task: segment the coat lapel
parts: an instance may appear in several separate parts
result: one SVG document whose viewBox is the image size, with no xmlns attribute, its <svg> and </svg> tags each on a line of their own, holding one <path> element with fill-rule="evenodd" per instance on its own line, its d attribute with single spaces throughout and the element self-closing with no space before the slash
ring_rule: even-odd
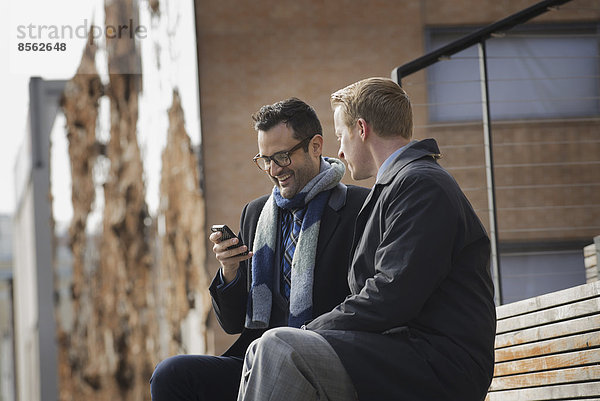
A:
<svg viewBox="0 0 600 401">
<path fill-rule="evenodd" d="M 367 222 L 369 219 L 376 203 L 378 199 L 382 189 L 382 185 L 376 184 L 374 188 L 370 192 L 365 201 L 357 217 L 356 224 L 355 222 L 354 232 L 350 262 L 352 264 L 353 259 L 356 248 L 359 241 L 362 235 Z"/>
<path fill-rule="evenodd" d="M 414 161 L 426 157 L 430 157 L 437 160 L 441 157 L 439 149 L 434 139 L 425 139 L 420 141 L 414 141 L 407 145 L 405 150 L 401 153 L 387 169 L 376 183 L 379 184 L 388 184 L 392 182 L 399 171 Z"/>
<path fill-rule="evenodd" d="M 323 254 L 329 242 L 341 221 L 341 210 L 346 203 L 347 199 L 347 187 L 339 182 L 338 185 L 332 189 L 330 197 L 326 205 L 321 218 L 318 241 L 317 248 L 317 253 L 315 257 L 315 265 L 320 266 L 319 259 Z"/>
<path fill-rule="evenodd" d="M 322 216 L 319 233 L 318 244 L 317 248 L 318 252 L 315 258 L 315 266 L 321 265 L 317 262 L 322 255 L 327 246 L 328 243 L 336 229 L 340 221 L 340 216 L 339 212 L 334 210 L 328 205 L 327 205 Z"/>
</svg>

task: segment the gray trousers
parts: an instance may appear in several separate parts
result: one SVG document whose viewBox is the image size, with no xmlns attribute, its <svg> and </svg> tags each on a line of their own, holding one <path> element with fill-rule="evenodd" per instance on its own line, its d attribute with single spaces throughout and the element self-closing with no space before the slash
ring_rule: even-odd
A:
<svg viewBox="0 0 600 401">
<path fill-rule="evenodd" d="M 246 353 L 238 397 L 238 401 L 248 400 L 255 401 L 311 401 L 348 401 L 357 400 L 356 392 L 350 378 L 335 351 L 323 337 L 312 331 L 286 327 L 282 327 L 269 330 L 251 344 Z"/>
</svg>

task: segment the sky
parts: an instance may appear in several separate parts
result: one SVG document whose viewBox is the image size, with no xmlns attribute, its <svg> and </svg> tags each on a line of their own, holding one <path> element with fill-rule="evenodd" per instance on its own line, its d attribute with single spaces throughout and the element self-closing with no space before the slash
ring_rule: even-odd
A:
<svg viewBox="0 0 600 401">
<path fill-rule="evenodd" d="M 3 129 L 0 134 L 0 214 L 10 214 L 14 212 L 16 201 L 14 178 L 16 157 L 25 140 L 28 108 L 28 86 L 31 76 L 39 76 L 45 79 L 70 79 L 76 72 L 86 40 L 84 32 L 92 25 L 104 30 L 103 0 L 10 0 L 0 2 L 0 67 L 0 119 Z M 161 16 L 159 20 L 151 20 L 144 1 L 140 1 L 140 25 L 148 34 L 138 41 L 147 60 L 160 60 L 160 68 L 150 62 L 143 62 L 144 86 L 139 104 L 138 138 L 144 161 L 149 210 L 154 212 L 158 205 L 158 187 L 160 168 L 160 154 L 166 140 L 166 132 L 168 128 L 167 110 L 170 106 L 172 89 L 178 87 L 186 117 L 186 127 L 193 143 L 199 143 L 200 129 L 197 82 L 197 64 L 195 58 L 195 30 L 193 24 L 193 1 L 161 2 Z M 54 205 L 55 217 L 69 217 L 69 211 L 57 211 L 57 204 L 70 204 L 70 183 L 69 176 L 64 133 L 52 133 L 57 146 L 53 146 L 53 170 L 68 170 L 57 173 L 61 180 L 53 180 L 53 186 L 57 188 Z M 47 41 L 54 31 L 54 44 L 65 43 L 66 51 L 34 52 L 18 51 L 27 43 L 39 43 Z M 102 49 L 97 56 L 97 66 L 102 76 L 102 53 Z M 64 117 L 58 116 L 55 126 L 57 132 L 64 124 Z M 45 35 L 46 40 L 41 40 L 39 35 Z"/>
<path fill-rule="evenodd" d="M 91 14 L 94 0 L 88 1 L 60 0 L 49 2 L 42 0 L 10 0 L 0 2 L 0 26 L 2 30 L 0 37 L 0 53 L 3 61 L 0 65 L 0 86 L 2 94 L 0 98 L 0 119 L 3 128 L 0 134 L 0 202 L 0 214 L 12 214 L 15 207 L 14 168 L 17 154 L 25 138 L 29 98 L 28 89 L 30 76 L 39 76 L 46 79 L 66 79 L 75 73 L 80 57 L 81 51 L 75 47 L 67 54 L 60 54 L 60 59 L 54 59 L 49 63 L 41 52 L 26 54 L 17 50 L 19 43 L 35 42 L 38 34 L 33 30 L 34 39 L 28 38 L 19 39 L 19 32 L 24 32 L 28 34 L 27 30 L 17 30 L 20 25 L 61 25 L 69 22 L 64 16 L 66 10 L 70 10 L 72 17 Z"/>
<path fill-rule="evenodd" d="M 8 4 L 0 1 L 0 25 L 4 30 L 0 36 L 0 52 L 4 61 L 0 63 L 0 121 L 2 121 L 2 128 L 0 135 L 0 214 L 8 214 L 13 212 L 15 202 L 14 198 L 13 169 L 18 148 L 24 137 L 28 99 L 27 88 L 28 76 L 24 74 L 10 74 L 8 62 L 7 64 L 8 44 L 7 22 L 8 18 Z"/>
</svg>

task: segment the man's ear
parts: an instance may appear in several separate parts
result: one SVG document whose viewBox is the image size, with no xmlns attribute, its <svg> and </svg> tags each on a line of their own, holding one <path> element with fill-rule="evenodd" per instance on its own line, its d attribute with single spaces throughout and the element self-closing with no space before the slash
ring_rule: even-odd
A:
<svg viewBox="0 0 600 401">
<path fill-rule="evenodd" d="M 320 156 L 322 153 L 323 149 L 323 145 L 324 139 L 323 141 L 323 136 L 319 134 L 318 134 L 316 135 L 315 135 L 310 143 L 309 149 L 313 155 Z"/>
<path fill-rule="evenodd" d="M 359 135 L 361 139 L 363 142 L 369 137 L 371 133 L 371 129 L 369 125 L 363 118 L 359 118 L 356 123 L 359 130 Z"/>
</svg>

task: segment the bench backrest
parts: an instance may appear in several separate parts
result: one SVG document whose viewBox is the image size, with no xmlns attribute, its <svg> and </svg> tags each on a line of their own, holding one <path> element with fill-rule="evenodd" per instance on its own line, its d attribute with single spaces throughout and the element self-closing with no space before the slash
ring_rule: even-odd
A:
<svg viewBox="0 0 600 401">
<path fill-rule="evenodd" d="M 486 399 L 490 401 L 537 400 L 600 399 L 600 281 L 497 307 L 497 330 L 495 346 L 495 366 L 494 377 Z"/>
</svg>

